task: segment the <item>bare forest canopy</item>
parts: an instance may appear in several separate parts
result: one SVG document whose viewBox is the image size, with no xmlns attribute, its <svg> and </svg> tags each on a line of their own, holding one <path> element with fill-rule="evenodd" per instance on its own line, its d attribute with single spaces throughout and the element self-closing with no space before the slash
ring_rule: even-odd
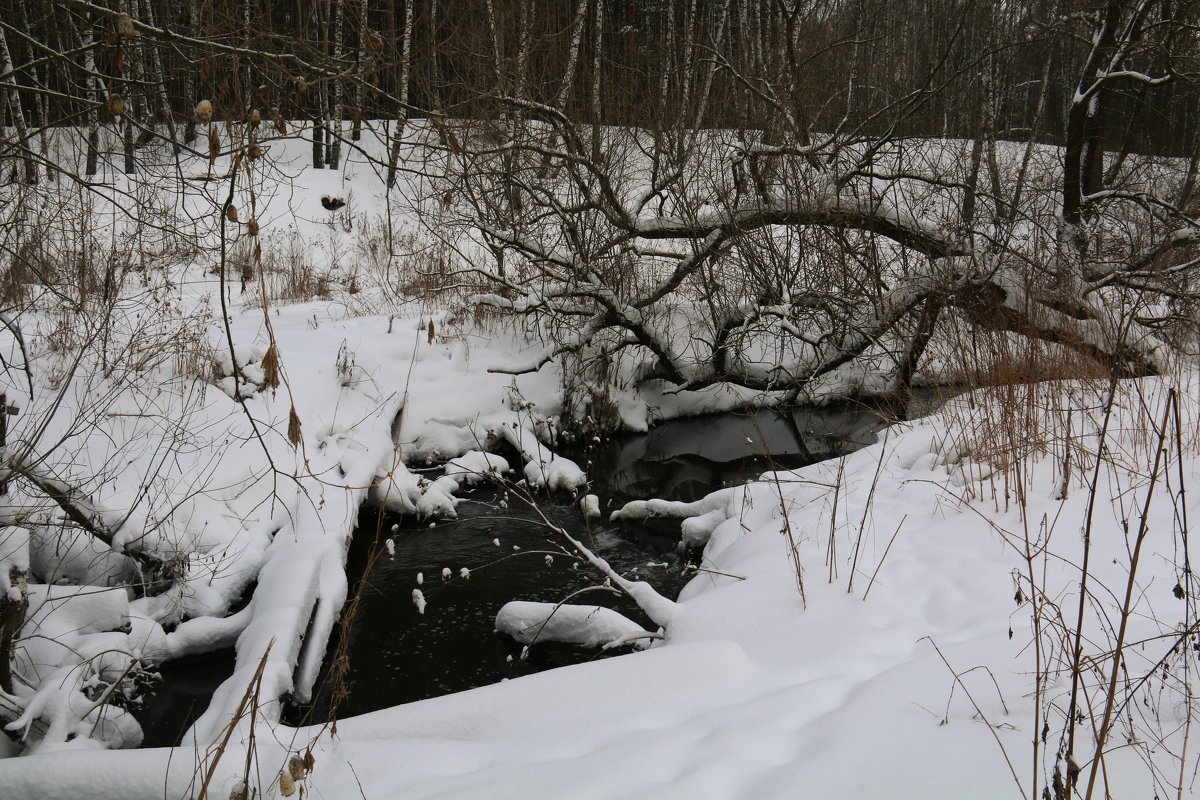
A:
<svg viewBox="0 0 1200 800">
<path fill-rule="evenodd" d="M 419 0 L 302 0 L 298 2 L 211 0 L 4 0 L 0 5 L 5 44 L 0 72 L 11 92 L 4 102 L 4 120 L 11 127 L 19 114 L 27 127 L 85 124 L 125 114 L 139 130 L 168 125 L 190 142 L 195 103 L 209 99 L 219 120 L 243 120 L 253 109 L 290 119 L 383 119 L 408 116 L 488 117 L 497 113 L 496 95 L 518 95 L 532 102 L 559 106 L 574 120 L 657 129 L 685 120 L 693 127 L 749 127 L 780 135 L 799 121 L 808 129 L 829 131 L 848 125 L 878 136 L 972 137 L 985 127 L 1000 139 L 1063 143 L 1078 79 L 1092 51 L 1095 18 L 1143 5 L 1136 45 L 1123 56 L 1121 68 L 1164 77 L 1162 86 L 1127 80 L 1107 88 L 1102 102 L 1103 145 L 1111 150 L 1180 155 L 1195 152 L 1200 127 L 1194 2 L 1130 2 L 930 0 Z"/>
<path fill-rule="evenodd" d="M 857 362 L 906 392 L 931 343 L 961 355 L 967 341 L 980 364 L 978 332 L 1042 343 L 1053 366 L 1069 352 L 1083 371 L 1135 375 L 1162 371 L 1169 357 L 1196 347 L 1197 171 L 1200 155 L 1200 3 L 1193 0 L 1035 0 L 991 3 L 974 0 L 676 0 L 461 0 L 269 2 L 4 1 L 0 34 L 7 181 L 35 183 L 41 174 L 96 175 L 102 134 L 121 143 L 123 171 L 136 176 L 142 147 L 209 161 L 232 155 L 231 203 L 242 157 L 254 162 L 271 136 L 311 138 L 313 168 L 339 167 L 344 147 L 374 136 L 373 164 L 392 188 L 402 172 L 424 195 L 410 210 L 456 257 L 441 263 L 449 285 L 474 284 L 473 304 L 537 319 L 553 344 L 515 373 L 573 356 L 578 374 L 611 380 L 614 360 L 632 354 L 637 380 L 694 389 L 721 383 L 793 392 Z M 77 130 L 87 158 L 64 158 L 47 148 L 47 130 Z M 1045 365 L 1009 367 L 1018 378 L 1039 374 Z M 412 138 L 417 117 L 431 136 Z"/>
</svg>

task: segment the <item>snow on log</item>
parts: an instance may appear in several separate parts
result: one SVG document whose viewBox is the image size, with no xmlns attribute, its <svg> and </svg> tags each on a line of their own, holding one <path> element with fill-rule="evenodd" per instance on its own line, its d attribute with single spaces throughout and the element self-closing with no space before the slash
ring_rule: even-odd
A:
<svg viewBox="0 0 1200 800">
<path fill-rule="evenodd" d="M 524 476 L 529 485 L 534 488 L 546 487 L 551 490 L 575 491 L 579 487 L 585 486 L 587 481 L 586 474 L 574 461 L 555 454 L 539 442 L 534 432 L 526 428 L 502 425 L 499 429 L 506 440 L 515 447 L 526 462 Z"/>
<path fill-rule="evenodd" d="M 507 461 L 501 456 L 476 450 L 471 450 L 456 458 L 450 460 L 445 466 L 445 476 L 463 481 L 469 485 L 473 485 L 490 477 L 500 478 L 510 469 Z"/>
<path fill-rule="evenodd" d="M 644 637 L 649 634 L 641 626 L 617 612 L 601 606 L 559 604 L 525 601 L 512 601 L 505 604 L 496 616 L 495 630 L 510 636 L 521 644 L 554 642 L 588 648 L 602 647 L 612 642 Z"/>
</svg>

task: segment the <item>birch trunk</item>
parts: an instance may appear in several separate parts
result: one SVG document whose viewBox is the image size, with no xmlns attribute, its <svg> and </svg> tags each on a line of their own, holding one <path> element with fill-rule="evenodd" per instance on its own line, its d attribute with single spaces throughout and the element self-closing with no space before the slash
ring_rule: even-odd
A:
<svg viewBox="0 0 1200 800">
<path fill-rule="evenodd" d="M 0 73 L 7 76 L 4 82 L 5 98 L 10 107 L 15 126 L 17 138 L 16 149 L 24 167 L 24 183 L 37 184 L 38 172 L 28 145 L 30 136 L 26 126 L 22 104 L 15 76 L 13 63 L 4 29 L 0 26 Z"/>
<path fill-rule="evenodd" d="M 390 148 L 387 178 L 387 188 L 395 186 L 398 170 L 398 165 L 407 119 L 408 104 L 412 62 L 411 54 L 414 12 L 413 12 L 414 0 L 405 0 L 405 16 L 403 32 L 403 51 L 401 61 L 401 69 L 399 93 L 399 107 L 396 114 L 395 127 Z"/>
<path fill-rule="evenodd" d="M 353 114 L 352 141 L 360 141 L 362 136 L 362 127 L 364 111 L 366 100 L 366 87 L 368 76 L 368 55 L 366 45 L 366 40 L 369 33 L 368 24 L 368 11 L 367 0 L 358 0 L 357 6 L 358 10 L 358 81 L 355 91 L 354 109 Z"/>
<path fill-rule="evenodd" d="M 341 80 L 334 80 L 332 88 L 332 104 L 329 128 L 328 166 L 332 169 L 337 169 L 340 164 L 342 129 L 342 123 L 344 115 L 344 90 Z M 345 0 L 335 0 L 333 11 L 335 15 L 333 33 L 332 56 L 335 69 L 340 69 L 343 53 L 343 42 L 345 7 Z"/>
</svg>

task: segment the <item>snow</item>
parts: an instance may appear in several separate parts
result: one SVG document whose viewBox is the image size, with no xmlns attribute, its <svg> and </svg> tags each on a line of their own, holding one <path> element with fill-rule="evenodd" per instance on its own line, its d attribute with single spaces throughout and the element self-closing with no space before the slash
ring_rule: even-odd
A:
<svg viewBox="0 0 1200 800">
<path fill-rule="evenodd" d="M 23 528 L 12 526 L 0 527 L 0 592 L 15 602 L 20 602 L 22 598 L 20 587 L 14 584 L 12 575 L 27 572 L 29 568 L 29 532 Z"/>
<path fill-rule="evenodd" d="M 601 515 L 599 498 L 593 494 L 587 494 L 580 500 L 580 508 L 586 518 L 593 519 L 599 518 Z"/>
<path fill-rule="evenodd" d="M 446 476 L 459 479 L 468 484 L 476 484 L 489 478 L 502 478 L 509 470 L 509 466 L 506 460 L 499 455 L 475 450 L 471 450 L 456 458 L 449 460 L 444 468 Z"/>
<path fill-rule="evenodd" d="M 587 605 L 557 604 L 525 601 L 512 601 L 505 604 L 496 615 L 496 631 L 510 636 L 521 644 L 532 645 L 541 642 L 556 642 L 586 648 L 597 648 L 646 633 L 638 624 L 615 611 L 601 606 Z"/>
<path fill-rule="evenodd" d="M 1097 474 L 1105 387 L 1068 383 L 1025 386 L 1031 418 L 1005 417 L 1003 392 L 976 392 L 923 419 L 894 425 L 880 443 L 844 458 L 717 491 L 694 503 L 647 497 L 613 512 L 611 524 L 660 516 L 680 519 L 685 545 L 702 550 L 702 565 L 676 602 L 588 557 L 584 566 L 634 598 L 661 631 L 645 650 L 338 721 L 337 732 L 280 724 L 280 697 L 309 698 L 346 593 L 345 559 L 358 508 L 366 497 L 428 520 L 454 516 L 464 486 L 510 467 L 486 448 L 501 443 L 518 453 L 528 487 L 575 493 L 587 518 L 600 515 L 582 467 L 555 452 L 555 418 L 564 412 L 558 368 L 517 376 L 488 372 L 489 365 L 535 361 L 545 349 L 539 337 L 500 322 L 452 322 L 450 311 L 394 302 L 379 282 L 360 294 L 265 308 L 249 293 L 231 306 L 232 359 L 215 315 L 217 282 L 192 264 L 153 289 L 171 298 L 173 319 L 196 327 L 201 376 L 158 363 L 128 380 L 63 372 L 43 334 L 31 335 L 36 369 L 61 381 L 61 397 L 28 397 L 11 433 L 42 428 L 46 440 L 79 442 L 77 451 L 49 453 L 46 469 L 89 488 L 96 518 L 114 528 L 116 548 L 62 525 L 57 510 L 37 507 L 56 523 L 0 529 L 0 588 L 12 596 L 9 569 L 36 572 L 17 667 L 37 682 L 0 697 L 6 728 L 42 733 L 31 755 L 0 742 L 0 793 L 6 798 L 152 798 L 192 796 L 197 769 L 213 766 L 212 796 L 227 796 L 243 777 L 252 730 L 242 700 L 256 697 L 253 758 L 268 785 L 297 752 L 312 747 L 316 767 L 302 779 L 306 797 L 663 797 L 696 798 L 828 796 L 1009 798 L 1017 795 L 1006 752 L 1028 797 L 1041 795 L 1030 774 L 1051 774 L 1071 681 L 1059 641 L 1039 665 L 1031 603 L 1014 601 L 1015 589 L 1048 602 L 1043 620 L 1074 617 L 1089 485 L 1097 490 L 1091 564 L 1098 592 L 1085 610 L 1087 656 L 1103 674 L 1149 484 L 1157 430 L 1170 388 L 1176 389 L 1185 441 L 1171 449 L 1147 522 L 1150 533 L 1135 585 L 1125 666 L 1163 698 L 1106 756 L 1112 796 L 1153 796 L 1185 729 L 1190 686 L 1159 678 L 1198 589 L 1179 566 L 1195 547 L 1181 535 L 1183 515 L 1198 520 L 1196 429 L 1200 391 L 1193 367 L 1170 377 L 1121 382 Z M 141 734 L 125 711 L 88 699 L 135 661 L 148 666 L 225 647 L 236 649 L 236 668 L 178 749 L 97 751 L 137 744 Z M 261 197 L 265 235 L 295 223 L 302 249 L 326 253 L 321 269 L 336 277 L 349 267 L 350 241 L 319 210 L 320 191 L 350 195 L 371 214 L 383 207 L 373 176 L 360 162 L 337 174 L 299 173 L 295 191 Z M 595 647 L 651 632 L 597 607 L 512 603 L 499 610 L 497 628 L 525 643 L 552 639 Z M 618 415 L 633 428 L 665 416 L 737 408 L 773 397 L 717 387 L 680 394 L 617 392 Z M 120 584 L 137 570 L 129 550 L 169 554 L 182 572 L 163 594 L 132 600 Z M 872 383 L 869 373 L 848 366 L 811 391 Z M 287 382 L 271 387 L 262 361 L 274 340 Z M 114 329 L 129 338 L 152 329 L 123 316 Z M 100 430 L 89 402 L 98 394 L 111 398 Z M 1052 725 L 1047 749 L 1032 753 L 1042 720 Z M 302 426 L 296 448 L 286 434 L 293 409 Z M 229 734 L 228 749 L 215 766 L 209 748 Z M 432 461 L 445 466 L 433 481 L 417 468 Z M 411 602 L 423 614 L 426 595 L 414 588 Z M 1060 452 L 1074 453 L 1065 482 Z M 1076 746 L 1083 762 L 1095 743 Z M 1187 603 L 1171 591 L 1182 580 Z"/>
</svg>

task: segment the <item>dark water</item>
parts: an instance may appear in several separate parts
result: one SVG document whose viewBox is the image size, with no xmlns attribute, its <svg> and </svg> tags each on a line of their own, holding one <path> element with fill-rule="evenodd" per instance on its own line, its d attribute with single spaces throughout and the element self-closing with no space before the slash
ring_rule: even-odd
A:
<svg viewBox="0 0 1200 800">
<path fill-rule="evenodd" d="M 569 602 L 602 605 L 615 609 L 653 630 L 653 626 L 629 600 L 601 591 L 587 591 L 601 582 L 594 572 L 567 553 L 539 515 L 512 493 L 506 498 L 489 487 L 468 494 L 458 508 L 459 519 L 430 525 L 364 508 L 349 556 L 352 592 L 361 584 L 361 601 L 348 631 L 335 630 L 330 653 L 345 634 L 349 668 L 338 715 L 344 717 L 479 686 L 541 670 L 610 655 L 539 643 L 522 656 L 523 647 L 493 631 L 495 614 L 507 600 L 562 601 L 575 592 L 586 591 Z M 882 422 L 870 410 L 800 410 L 789 414 L 766 411 L 682 420 L 661 424 L 645 435 L 617 437 L 586 450 L 568 454 L 586 468 L 603 510 L 602 520 L 586 521 L 572 498 L 539 496 L 536 502 L 548 521 L 582 539 L 624 576 L 648 580 L 662 593 L 673 598 L 692 575 L 676 550 L 678 521 L 664 520 L 635 525 L 609 525 L 608 512 L 629 500 L 652 497 L 694 501 L 712 490 L 752 479 L 767 469 L 797 467 L 841 455 L 873 442 Z M 166 666 L 161 694 L 172 711 L 141 714 L 149 745 L 174 743 L 232 665 L 232 658 Z M 291 709 L 289 722 L 320 722 L 327 718 L 336 683 L 327 668 L 312 706 Z M 411 594 L 419 587 L 428 605 L 418 614 Z M 389 556 L 381 543 L 391 537 L 395 556 Z M 451 580 L 442 580 L 443 568 L 450 568 Z M 469 580 L 459 575 L 463 566 L 470 570 Z M 369 568 L 372 551 L 377 553 L 373 568 Z"/>
<path fill-rule="evenodd" d="M 144 738 L 143 745 L 147 747 L 177 745 L 194 720 L 205 711 L 212 695 L 222 682 L 232 674 L 235 659 L 232 648 L 210 654 L 180 659 L 163 665 L 159 670 L 162 680 L 156 684 L 152 697 L 146 698 L 141 707 L 133 712 L 143 728 Z"/>
</svg>

